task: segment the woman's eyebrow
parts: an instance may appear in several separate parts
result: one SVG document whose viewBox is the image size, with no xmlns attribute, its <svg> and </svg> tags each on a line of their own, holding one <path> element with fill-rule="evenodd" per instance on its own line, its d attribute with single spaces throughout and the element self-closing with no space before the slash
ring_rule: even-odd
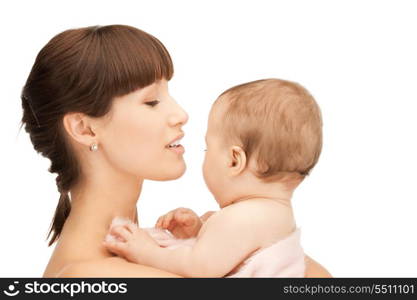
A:
<svg viewBox="0 0 417 300">
<path fill-rule="evenodd" d="M 154 99 L 158 98 L 158 96 L 156 92 L 152 91 L 148 91 L 143 98 L 144 101 L 156 100 Z"/>
</svg>

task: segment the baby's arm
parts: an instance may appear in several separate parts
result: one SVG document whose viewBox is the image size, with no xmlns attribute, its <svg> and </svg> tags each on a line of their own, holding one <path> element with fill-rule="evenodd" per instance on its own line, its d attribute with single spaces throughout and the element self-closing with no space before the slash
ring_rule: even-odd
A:
<svg viewBox="0 0 417 300">
<path fill-rule="evenodd" d="M 214 214 L 217 212 L 215 211 L 208 211 L 205 213 L 201 216 L 200 215 L 200 220 L 204 223 Z"/>
<path fill-rule="evenodd" d="M 123 228 L 116 228 L 111 232 L 123 240 L 105 244 L 109 250 L 133 262 L 140 263 L 188 277 L 223 277 L 253 252 L 259 248 L 259 228 L 255 227 L 257 214 L 243 206 L 229 206 L 210 217 L 200 230 L 196 243 L 193 247 L 181 247 L 174 249 L 161 248 L 155 242 L 145 231 L 134 226 Z"/>
</svg>

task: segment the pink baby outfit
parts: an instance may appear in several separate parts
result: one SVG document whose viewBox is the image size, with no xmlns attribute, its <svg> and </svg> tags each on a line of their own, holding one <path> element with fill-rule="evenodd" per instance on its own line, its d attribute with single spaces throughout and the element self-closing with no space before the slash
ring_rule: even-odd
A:
<svg viewBox="0 0 417 300">
<path fill-rule="evenodd" d="M 278 241 L 269 247 L 263 248 L 255 252 L 228 274 L 224 277 L 229 277 L 233 278 L 240 277 L 304 277 L 305 273 L 304 251 L 301 246 L 300 240 L 301 230 L 297 229 L 285 238 Z M 170 233 L 162 229 L 148 228 L 146 230 L 157 242 L 162 247 L 172 249 L 183 246 L 191 247 L 196 243 L 196 238 L 184 239 L 177 239 Z M 130 220 L 118 218 L 114 218 L 111 226 L 120 225 L 131 222 Z"/>
<path fill-rule="evenodd" d="M 260 249 L 254 253 L 230 273 L 225 277 L 304 277 L 305 273 L 304 251 L 303 250 L 300 243 L 300 229 L 297 229 L 287 237 L 266 248 Z"/>
</svg>

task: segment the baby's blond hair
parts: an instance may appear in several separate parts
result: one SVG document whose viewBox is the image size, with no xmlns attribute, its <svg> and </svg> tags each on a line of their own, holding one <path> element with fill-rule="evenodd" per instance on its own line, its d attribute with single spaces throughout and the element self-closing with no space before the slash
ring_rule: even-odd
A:
<svg viewBox="0 0 417 300">
<path fill-rule="evenodd" d="M 237 144 L 245 151 L 248 162 L 253 155 L 257 166 L 255 175 L 264 180 L 298 179 L 302 180 L 308 174 L 318 161 L 322 147 L 322 121 L 320 109 L 313 97 L 305 88 L 294 82 L 276 79 L 264 79 L 235 86 L 222 93 L 215 103 L 223 103 L 227 105 L 222 117 L 221 126 L 224 141 L 228 146 L 232 143 Z"/>
</svg>

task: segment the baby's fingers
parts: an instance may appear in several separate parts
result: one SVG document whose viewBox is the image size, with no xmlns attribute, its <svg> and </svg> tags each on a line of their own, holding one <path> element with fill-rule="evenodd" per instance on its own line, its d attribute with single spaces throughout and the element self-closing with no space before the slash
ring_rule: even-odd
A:
<svg viewBox="0 0 417 300">
<path fill-rule="evenodd" d="M 163 229 L 163 226 L 164 222 L 166 219 L 169 213 L 166 214 L 160 217 L 159 218 L 155 226 L 155 228 L 158 228 Z"/>
<path fill-rule="evenodd" d="M 124 226 L 114 226 L 110 229 L 109 233 L 119 239 L 123 241 L 127 241 L 130 237 L 132 233 Z"/>
<path fill-rule="evenodd" d="M 159 217 L 155 225 L 155 228 L 162 228 L 162 224 L 163 220 L 165 217 L 165 215 L 164 215 L 160 217 Z"/>
<path fill-rule="evenodd" d="M 157 228 L 165 229 L 167 228 L 169 224 L 170 220 L 172 220 L 173 215 L 173 211 L 172 211 L 158 218 L 157 222 L 155 226 Z M 166 225 L 167 223 L 168 225 Z"/>
<path fill-rule="evenodd" d="M 181 224 L 182 225 L 190 226 L 191 225 L 194 223 L 194 219 L 195 219 L 194 215 L 191 214 L 187 212 L 181 212 L 177 213 L 175 218 L 177 222 Z"/>
<path fill-rule="evenodd" d="M 166 229 L 169 227 L 174 217 L 174 213 L 173 212 L 169 212 L 171 213 L 166 214 L 162 221 L 161 228 Z"/>
<path fill-rule="evenodd" d="M 171 234 L 164 230 L 154 229 L 147 229 L 147 233 L 155 240 L 159 242 L 160 240 L 164 240 L 171 239 L 173 238 Z"/>
<path fill-rule="evenodd" d="M 107 241 L 103 241 L 103 246 L 104 246 L 111 252 L 119 256 L 124 257 L 127 250 L 127 244 L 124 242 L 113 240 L 105 240 Z"/>
<path fill-rule="evenodd" d="M 132 233 L 134 233 L 140 228 L 136 225 L 137 224 L 129 223 L 125 225 L 128 230 Z"/>
</svg>

